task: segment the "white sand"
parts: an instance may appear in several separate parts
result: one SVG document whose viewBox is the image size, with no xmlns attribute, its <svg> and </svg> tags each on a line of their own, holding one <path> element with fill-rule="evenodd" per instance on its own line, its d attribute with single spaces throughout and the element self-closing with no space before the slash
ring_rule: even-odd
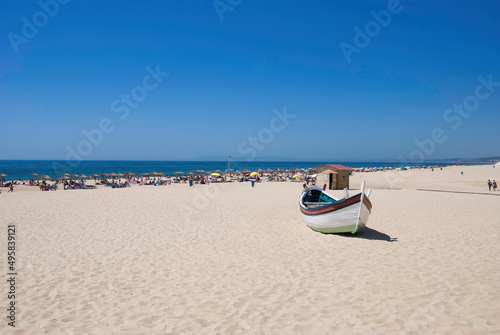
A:
<svg viewBox="0 0 500 335">
<path fill-rule="evenodd" d="M 311 334 L 460 333 L 472 334 L 500 333 L 500 198 L 487 190 L 487 178 L 500 180 L 500 168 L 483 167 L 454 167 L 436 170 L 405 171 L 399 184 L 387 183 L 387 176 L 400 176 L 395 172 L 357 173 L 351 177 L 351 188 L 359 188 L 361 177 L 372 189 L 373 210 L 366 231 L 359 235 L 327 235 L 314 232 L 305 225 L 299 212 L 298 201 L 302 186 L 298 183 L 259 183 L 252 189 L 249 183 L 206 185 L 137 186 L 124 189 L 73 190 L 50 192 L 22 192 L 18 186 L 13 194 L 0 194 L 0 216 L 3 229 L 0 245 L 3 254 L 1 272 L 7 273 L 6 248 L 7 224 L 15 224 L 17 228 L 17 309 L 16 334 L 140 334 L 144 333 L 171 334 Z M 3 282 L 0 303 L 6 317 L 8 285 Z M 430 189 L 485 193 L 480 194 L 419 191 L 415 189 Z M 2 316 L 1 333 L 13 333 Z"/>
</svg>

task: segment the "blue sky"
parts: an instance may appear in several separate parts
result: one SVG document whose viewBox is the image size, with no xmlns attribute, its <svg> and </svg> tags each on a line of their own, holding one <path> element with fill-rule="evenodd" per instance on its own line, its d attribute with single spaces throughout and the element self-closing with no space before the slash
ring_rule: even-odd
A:
<svg viewBox="0 0 500 335">
<path fill-rule="evenodd" d="M 273 157 L 297 160 L 390 160 L 423 158 L 480 157 L 500 155 L 500 83 L 500 30 L 497 20 L 500 15 L 500 3 L 495 1 L 319 1 L 271 1 L 251 0 L 112 2 L 67 0 L 9 1 L 0 4 L 0 139 L 0 159 L 66 159 L 71 151 L 81 159 L 172 160 L 235 157 L 254 159 Z M 470 112 L 446 111 L 456 104 L 470 103 Z M 356 44 L 356 27 L 369 39 L 369 45 Z M 341 46 L 349 45 L 358 50 L 346 58 Z M 373 11 L 386 20 L 389 12 L 390 22 L 383 25 L 374 20 Z M 294 118 L 277 119 L 276 113 L 285 111 Z M 149 73 L 158 69 L 163 74 L 157 82 Z M 131 96 L 134 108 L 124 102 L 123 96 Z M 93 141 L 87 138 L 83 131 L 94 134 Z M 479 79 L 491 82 L 488 89 Z M 436 128 L 441 136 L 431 137 Z M 481 98 L 476 97 L 478 84 Z"/>
</svg>

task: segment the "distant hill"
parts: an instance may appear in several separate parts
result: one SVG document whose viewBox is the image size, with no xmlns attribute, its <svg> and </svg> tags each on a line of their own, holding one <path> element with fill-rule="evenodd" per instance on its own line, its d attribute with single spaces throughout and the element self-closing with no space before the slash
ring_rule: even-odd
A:
<svg viewBox="0 0 500 335">
<path fill-rule="evenodd" d="M 495 156 L 493 157 L 473 158 L 453 158 L 449 159 L 443 160 L 440 161 L 445 161 L 464 162 L 468 162 L 475 163 L 473 162 L 480 163 L 489 163 L 487 162 L 495 163 L 500 161 L 500 156 Z"/>
</svg>

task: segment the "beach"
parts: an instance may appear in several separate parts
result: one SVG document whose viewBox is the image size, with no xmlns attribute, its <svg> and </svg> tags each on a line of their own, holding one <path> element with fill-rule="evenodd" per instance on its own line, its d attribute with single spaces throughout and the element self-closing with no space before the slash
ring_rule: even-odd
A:
<svg viewBox="0 0 500 335">
<path fill-rule="evenodd" d="M 161 186 L 134 186 L 121 189 L 106 188 L 41 192 L 35 187 L 17 186 L 11 194 L 4 188 L 0 197 L 0 215 L 4 231 L 0 243 L 3 254 L 2 271 L 7 277 L 7 225 L 14 225 L 16 230 L 16 321 L 13 329 L 3 317 L 2 333 L 35 334 L 381 334 L 389 333 L 420 334 L 500 334 L 500 212 L 500 192 L 488 192 L 487 179 L 500 181 L 500 166 L 485 165 L 399 171 L 357 172 L 350 177 L 350 194 L 356 193 L 363 179 L 371 189 L 372 212 L 365 231 L 355 235 L 320 234 L 308 228 L 301 217 L 298 202 L 302 187 L 300 182 L 257 183 L 253 189 L 249 182 L 201 185 L 176 184 Z M 4 281 L 1 303 L 7 317 L 9 283 Z M 342 197 L 343 190 L 334 190 L 331 194 Z"/>
</svg>

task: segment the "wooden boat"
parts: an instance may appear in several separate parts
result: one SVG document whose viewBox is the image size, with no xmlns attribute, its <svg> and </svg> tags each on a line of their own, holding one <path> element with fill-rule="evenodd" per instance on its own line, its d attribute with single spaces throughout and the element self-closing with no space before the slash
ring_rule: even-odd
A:
<svg viewBox="0 0 500 335">
<path fill-rule="evenodd" d="M 365 183 L 363 180 L 360 193 L 354 195 L 349 197 L 347 189 L 343 189 L 347 197 L 340 199 L 335 198 L 328 194 L 318 187 L 305 188 L 300 198 L 299 204 L 302 215 L 307 224 L 312 229 L 324 233 L 350 233 L 354 234 L 360 231 L 366 226 L 372 207 L 369 197 L 371 190 L 369 189 L 366 195 L 364 192 Z"/>
</svg>

